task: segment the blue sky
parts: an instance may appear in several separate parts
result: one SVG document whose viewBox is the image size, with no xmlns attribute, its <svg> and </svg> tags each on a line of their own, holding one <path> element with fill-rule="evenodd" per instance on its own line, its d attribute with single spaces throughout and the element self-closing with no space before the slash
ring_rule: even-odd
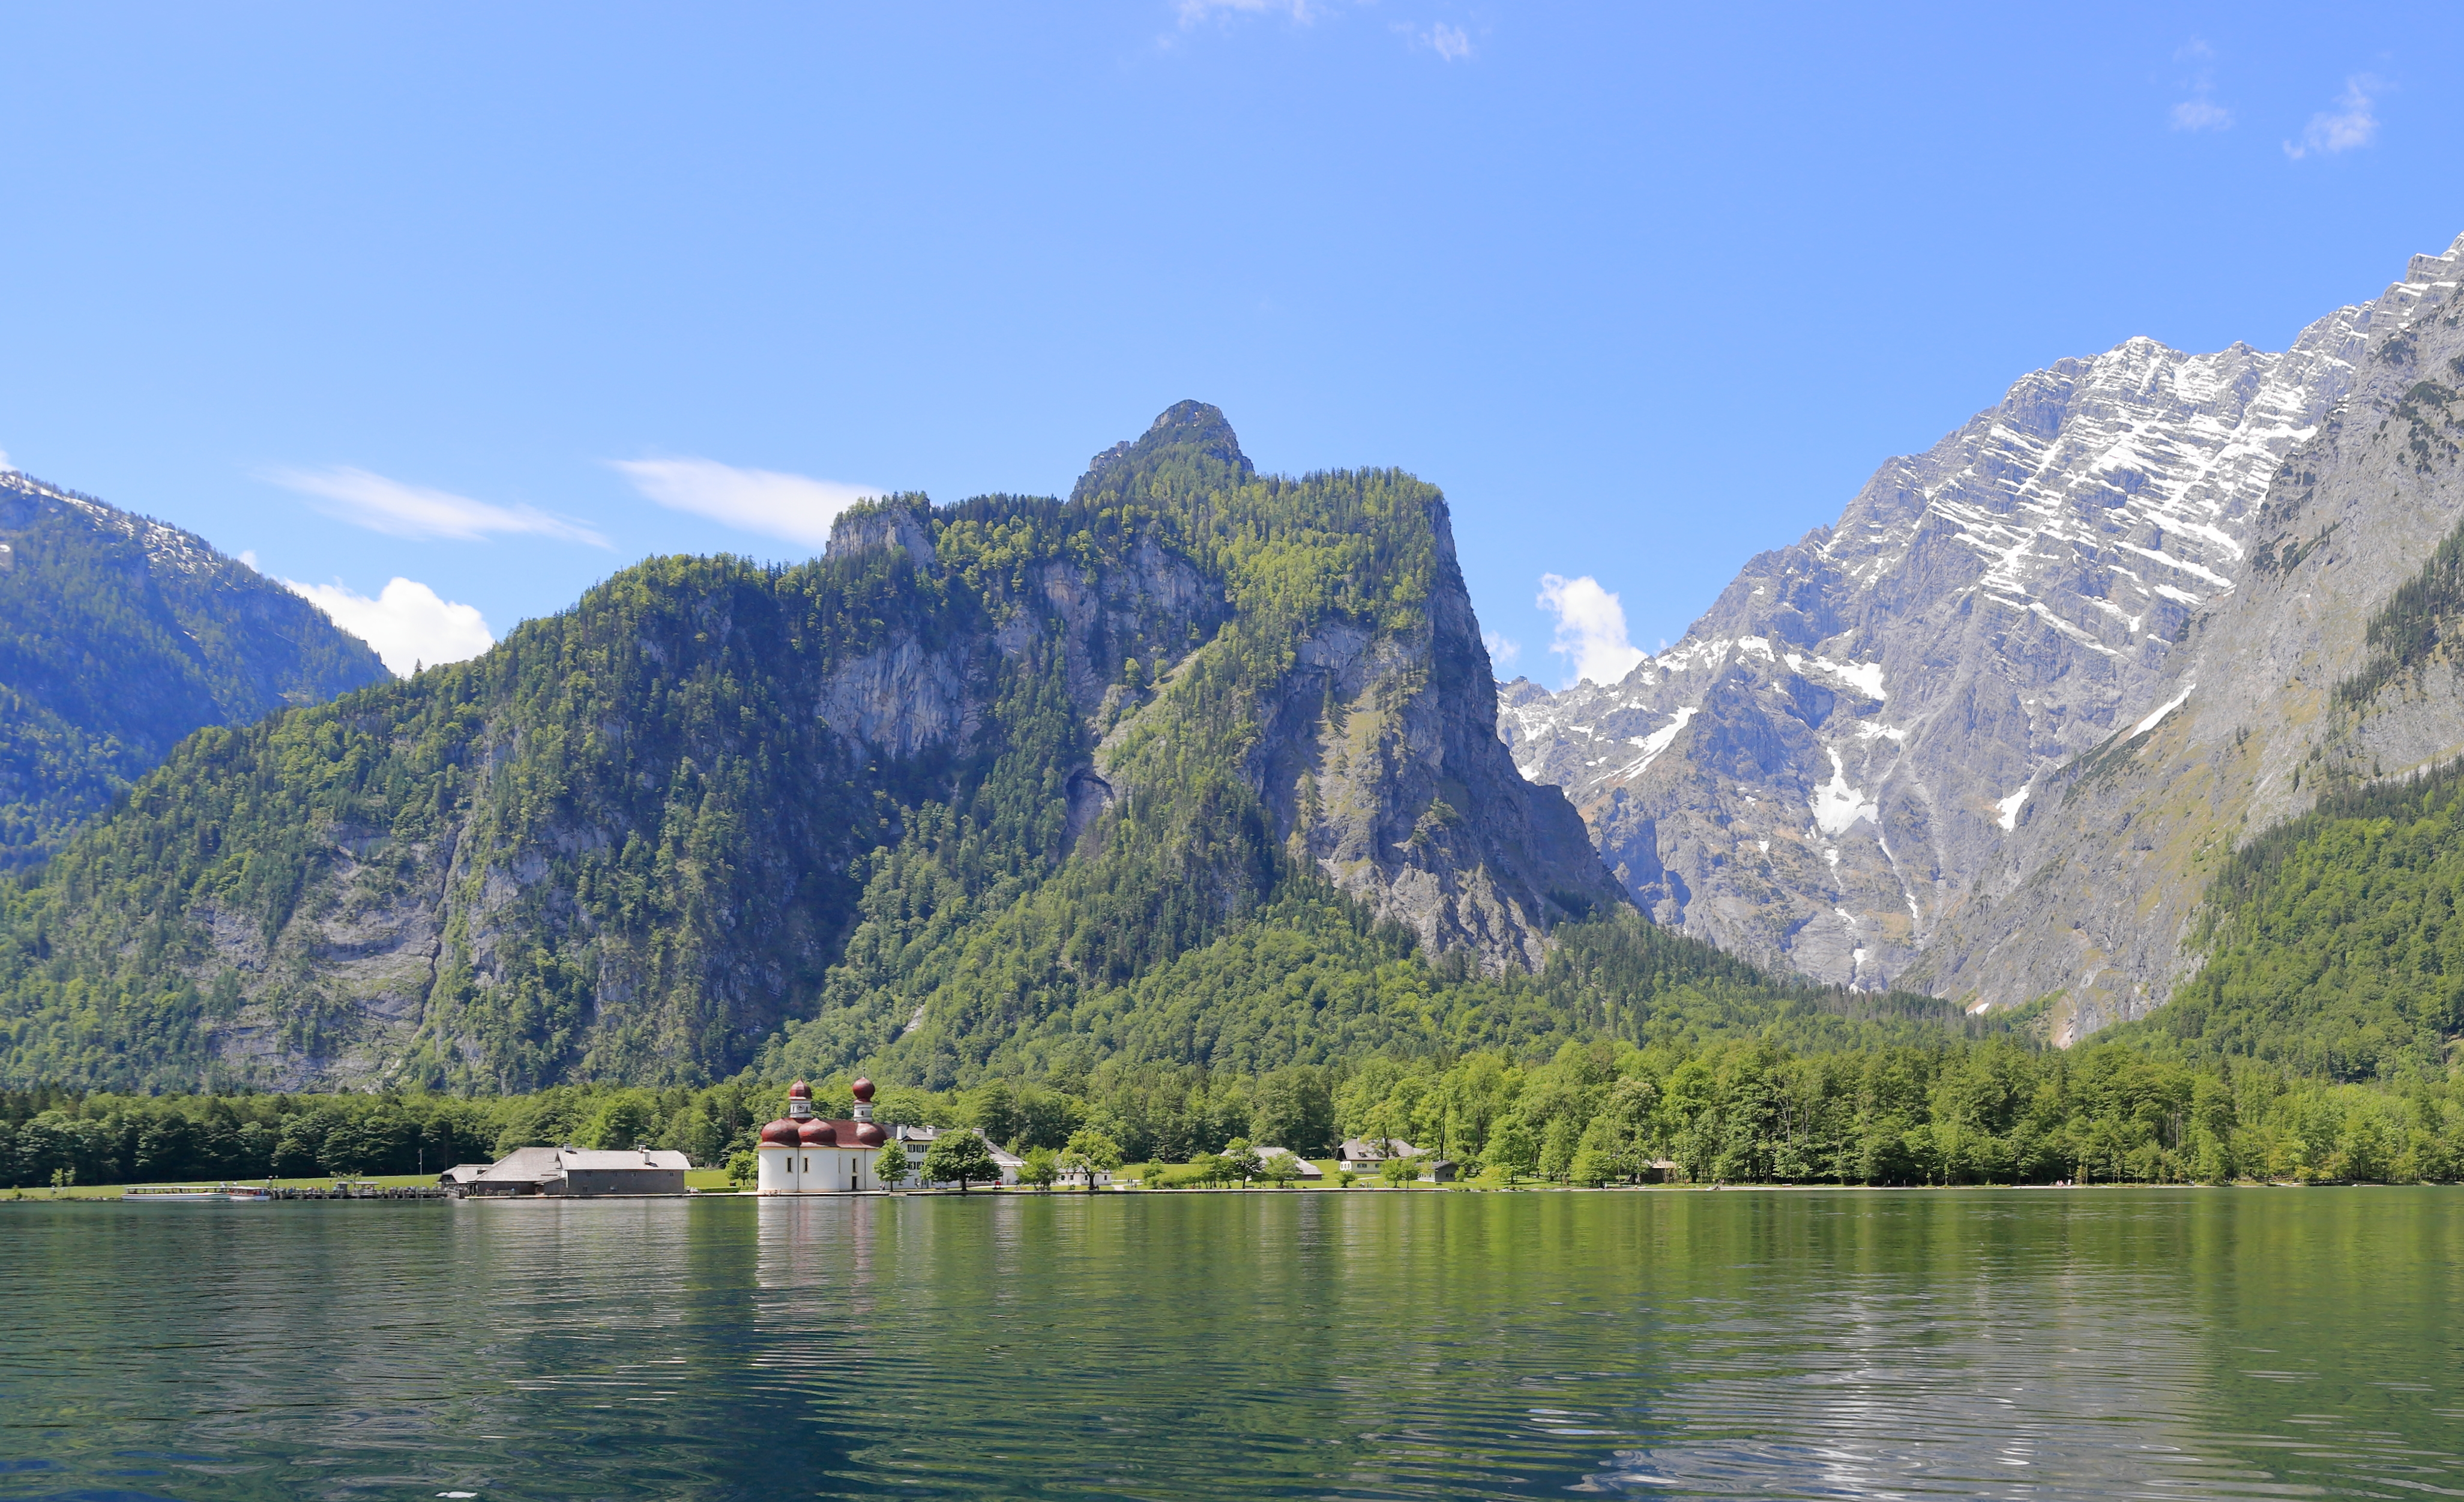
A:
<svg viewBox="0 0 2464 1502">
<path fill-rule="evenodd" d="M 1067 6 L 13 7 L 0 12 L 10 83 L 0 161 L 1 449 L 24 471 L 188 526 L 430 660 L 469 650 L 653 551 L 806 555 L 832 507 L 863 490 L 1065 492 L 1090 455 L 1186 396 L 1219 403 L 1263 468 L 1400 464 L 1446 489 L 1483 622 L 1520 652 L 1506 671 L 1563 682 L 1576 649 L 1614 664 L 1617 613 L 1639 647 L 1675 639 L 1748 557 L 1831 519 L 1885 455 L 1925 447 L 2029 369 L 2145 333 L 2183 347 L 2271 346 L 2464 232 L 2464 7 L 1777 7 L 1135 3 Z"/>
</svg>

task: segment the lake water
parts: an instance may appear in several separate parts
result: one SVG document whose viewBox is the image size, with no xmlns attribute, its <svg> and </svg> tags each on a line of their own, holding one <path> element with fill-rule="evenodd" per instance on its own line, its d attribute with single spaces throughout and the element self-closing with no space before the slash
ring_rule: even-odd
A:
<svg viewBox="0 0 2464 1502">
<path fill-rule="evenodd" d="M 2464 1191 L 2431 1189 L 1914 1192 L 1382 1193 L 882 1200 L 181 1205 L 0 1204 L 0 1499 L 390 1497 L 1449 1497 L 1491 1495 L 2113 1497 L 2464 1494 Z"/>
</svg>

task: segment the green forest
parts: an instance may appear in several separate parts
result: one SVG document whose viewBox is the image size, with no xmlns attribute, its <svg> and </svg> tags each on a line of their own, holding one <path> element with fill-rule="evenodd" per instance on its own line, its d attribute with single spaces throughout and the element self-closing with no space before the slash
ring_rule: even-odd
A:
<svg viewBox="0 0 2464 1502">
<path fill-rule="evenodd" d="M 2196 941 L 2209 957 L 2203 969 L 2153 1015 L 2107 1035 L 2163 1057 L 2208 1064 L 2240 1057 L 2263 1061 L 2309 1077 L 2348 1082 L 2439 1077 L 2454 1060 L 2464 1010 L 2464 762 L 2424 776 L 2325 795 L 2312 811 L 2263 834 L 2234 854 L 2211 885 Z"/>
<path fill-rule="evenodd" d="M 1083 1079 L 1038 1083 L 991 1080 L 958 1093 L 884 1085 L 875 1105 L 882 1120 L 976 1126 L 1019 1152 L 1060 1148 L 1082 1127 L 1105 1132 L 1135 1161 L 1187 1161 L 1242 1140 L 1324 1157 L 1344 1136 L 1397 1137 L 1448 1156 L 1486 1182 L 1618 1183 L 1644 1178 L 1664 1161 L 1685 1182 L 1821 1184 L 1975 1184 L 2045 1182 L 2452 1182 L 2464 1176 L 2464 1094 L 2444 1078 L 2384 1088 L 2332 1084 L 2254 1062 L 2197 1068 L 2112 1043 L 2042 1050 L 2007 1038 L 1798 1052 L 1756 1037 L 1701 1043 L 1570 1042 L 1541 1058 L 1486 1049 L 1445 1059 L 1372 1058 L 1243 1075 L 1183 1066 L 1107 1064 Z M 665 1146 L 713 1166 L 742 1150 L 783 1105 L 783 1083 L 750 1077 L 704 1088 L 557 1087 L 532 1095 L 474 1098 L 415 1092 L 343 1095 L 133 1096 L 36 1092 L 0 1094 L 0 1186 L 433 1172 L 529 1145 Z M 851 1105 L 844 1078 L 816 1088 L 817 1109 L 843 1116 Z"/>
</svg>

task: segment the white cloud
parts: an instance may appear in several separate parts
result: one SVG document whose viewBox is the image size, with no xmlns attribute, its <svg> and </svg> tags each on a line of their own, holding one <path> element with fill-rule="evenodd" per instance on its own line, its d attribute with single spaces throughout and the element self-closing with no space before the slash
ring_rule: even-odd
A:
<svg viewBox="0 0 2464 1502">
<path fill-rule="evenodd" d="M 882 494 L 879 489 L 783 473 L 737 468 L 705 458 L 609 461 L 643 495 L 661 505 L 707 517 L 740 529 L 817 547 L 826 542 L 832 519 L 851 503 Z"/>
<path fill-rule="evenodd" d="M 2338 99 L 2336 111 L 2315 114 L 2305 129 L 2300 144 L 2286 141 L 2282 146 L 2289 159 L 2298 160 L 2316 154 L 2331 155 L 2369 144 L 2374 139 L 2380 123 L 2374 113 L 2375 99 L 2391 87 L 2383 80 L 2366 74 L 2349 77 L 2344 92 Z"/>
<path fill-rule="evenodd" d="M 2171 129 L 2192 132 L 2230 129 L 2234 119 L 2230 109 L 2213 102 L 2213 51 L 2205 41 L 2193 38 L 2175 53 L 2175 60 L 2199 64 L 2181 83 L 2190 97 L 2176 103 L 2170 113 Z"/>
<path fill-rule="evenodd" d="M 253 571 L 261 571 L 257 556 L 253 549 L 241 551 L 237 556 L 237 561 Z"/>
<path fill-rule="evenodd" d="M 14 467 L 10 460 L 5 450 L 0 450 L 0 472 L 14 472 Z"/>
<path fill-rule="evenodd" d="M 1555 613 L 1558 619 L 1551 651 L 1569 656 L 1573 681 L 1586 679 L 1600 685 L 1611 685 L 1623 677 L 1647 655 L 1629 642 L 1624 613 L 1617 595 L 1605 589 L 1591 575 L 1569 579 L 1552 573 L 1542 576 L 1537 605 Z"/>
<path fill-rule="evenodd" d="M 1500 632 L 1485 630 L 1483 633 L 1484 642 L 1491 658 L 1493 669 L 1499 671 L 1508 668 L 1518 659 L 1521 649 L 1519 643 Z"/>
<path fill-rule="evenodd" d="M 310 585 L 285 580 L 284 585 L 318 606 L 341 629 L 368 643 L 396 675 L 408 675 L 416 665 L 433 666 L 473 657 L 489 650 L 495 642 L 477 607 L 443 600 L 427 585 L 395 576 L 373 600 L 340 585 Z"/>
<path fill-rule="evenodd" d="M 1474 49 L 1468 33 L 1463 28 L 1441 22 L 1424 29 L 1406 22 L 1391 23 L 1390 31 L 1406 38 L 1411 47 L 1433 50 L 1441 60 L 1449 63 L 1472 56 Z"/>
<path fill-rule="evenodd" d="M 2230 129 L 2234 121 L 2230 110 L 2213 102 L 2203 95 L 2175 103 L 2171 112 L 2171 123 L 2173 129 L 2194 132 Z"/>
<path fill-rule="evenodd" d="M 1309 0 L 1177 0 L 1177 9 L 1181 29 L 1191 29 L 1219 14 L 1248 14 L 1276 13 L 1287 14 L 1297 23 L 1308 24 L 1315 18 L 1315 11 Z"/>
<path fill-rule="evenodd" d="M 316 498 L 326 513 L 386 535 L 414 540 L 480 541 L 494 535 L 538 535 L 608 548 L 609 541 L 594 529 L 525 505 L 506 507 L 442 491 L 406 484 L 361 469 L 340 466 L 318 469 L 275 468 L 262 475 L 277 485 Z"/>
</svg>

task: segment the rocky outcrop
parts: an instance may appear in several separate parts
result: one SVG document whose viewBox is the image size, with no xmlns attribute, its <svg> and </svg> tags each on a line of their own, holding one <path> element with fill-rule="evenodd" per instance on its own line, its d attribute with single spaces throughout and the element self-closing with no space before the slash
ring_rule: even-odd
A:
<svg viewBox="0 0 2464 1502">
<path fill-rule="evenodd" d="M 1684 639 L 1612 685 L 1582 684 L 1556 695 L 1521 681 L 1508 687 L 1502 728 L 1525 775 L 1562 786 L 1581 810 L 1605 859 L 1655 918 L 1735 952 L 1829 982 L 1874 988 L 1901 982 L 2042 791 L 2045 775 L 2142 715 L 2169 676 L 2189 616 L 2235 591 L 2270 477 L 2343 396 L 2378 310 L 2347 307 L 2314 323 L 2282 354 L 2234 347 L 2192 356 L 2143 338 L 2032 374 L 1928 453 L 1886 462 L 1836 523 L 1750 562 Z"/>
<path fill-rule="evenodd" d="M 1502 731 L 1526 773 L 1570 790 L 1609 865 L 1655 917 L 1732 950 L 1830 981 L 1924 989 L 1983 1008 L 2047 1003 L 2054 1036 L 2064 1043 L 2158 1006 L 2199 961 L 2189 941 L 2209 879 L 2240 843 L 2311 806 L 2321 789 L 2397 775 L 2464 754 L 2464 683 L 2447 648 L 2396 673 L 2375 670 L 2367 625 L 2464 519 L 2462 239 L 2442 255 L 2413 257 L 2403 284 L 2313 323 L 2288 351 L 2183 355 L 2143 339 L 2036 373 L 1928 453 L 1886 463 L 1836 525 L 1751 562 L 1686 638 L 1613 686 L 1507 686 Z"/>
<path fill-rule="evenodd" d="M 1910 980 L 1980 1006 L 2051 1000 L 2055 1036 L 2064 1042 L 2158 1006 L 2199 961 L 2186 943 L 2210 877 L 2237 844 L 2312 805 L 2321 788 L 2395 776 L 2464 754 L 2464 686 L 2451 652 L 2397 673 L 2360 677 L 2372 661 L 2367 625 L 2464 519 L 2464 238 L 2442 256 L 2414 256 L 2404 282 L 2390 288 L 2354 321 L 2367 335 L 2348 394 L 2312 437 L 2273 471 L 2233 588 L 2204 604 L 2119 729 L 2091 749 L 2039 774 L 2035 790 Z"/>
<path fill-rule="evenodd" d="M 1016 981 L 925 1024 L 937 1036 L 1041 1027 L 1075 998 L 1127 983 L 1271 911 L 1297 869 L 1312 869 L 1445 961 L 1493 972 L 1540 966 L 1551 925 L 1624 900 L 1562 796 L 1523 780 L 1496 733 L 1495 691 L 1438 492 L 1396 472 L 1259 480 L 1217 410 L 1182 403 L 1139 441 L 1101 454 L 1073 500 L 992 496 L 940 508 L 910 496 L 850 507 L 821 561 L 781 570 L 731 559 L 650 559 L 589 592 L 571 611 L 525 624 L 490 653 L 357 698 L 189 740 L 116 817 L 80 838 L 21 911 L 59 962 L 1 975 L 2 1080 L 45 1077 L 111 1085 L 536 1087 L 566 1078 L 667 1083 L 735 1071 L 789 1022 L 840 1023 L 849 1049 L 923 1016 L 898 987 L 963 966 Z M 1295 558 L 1355 561 L 1312 576 Z"/>
<path fill-rule="evenodd" d="M 1381 633 L 1349 621 L 1329 625 L 1301 644 L 1246 766 L 1289 850 L 1381 917 L 1412 930 L 1432 953 L 1468 951 L 1485 970 L 1539 968 L 1551 925 L 1625 905 L 1625 895 L 1589 845 L 1580 818 L 1558 791 L 1521 777 L 1498 736 L 1495 683 L 1456 558 L 1449 519 L 1439 501 L 1433 517 L 1441 563 L 1427 611 L 1409 632 Z"/>
</svg>

